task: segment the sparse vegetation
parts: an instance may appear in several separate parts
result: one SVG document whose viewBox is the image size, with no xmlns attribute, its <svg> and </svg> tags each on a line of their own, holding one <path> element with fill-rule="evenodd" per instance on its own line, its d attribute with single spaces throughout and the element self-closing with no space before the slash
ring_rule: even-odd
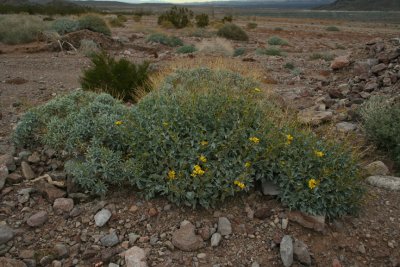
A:
<svg viewBox="0 0 400 267">
<path fill-rule="evenodd" d="M 91 58 L 93 66 L 89 69 L 85 70 L 81 79 L 81 84 L 83 89 L 98 92 L 104 92 L 108 93 L 114 97 L 126 101 L 136 101 L 140 93 L 151 91 L 151 86 L 148 74 L 148 68 L 149 64 L 145 63 L 136 65 L 124 59 L 116 60 L 110 56 L 104 53 L 96 53 Z"/>
<path fill-rule="evenodd" d="M 224 38 L 233 40 L 242 41 L 248 41 L 248 36 L 244 30 L 238 26 L 232 23 L 226 23 L 223 27 L 218 30 L 217 35 Z"/>
<path fill-rule="evenodd" d="M 245 48 L 236 48 L 234 51 L 233 56 L 235 57 L 240 56 L 245 54 L 246 50 Z"/>
<path fill-rule="evenodd" d="M 268 44 L 271 45 L 288 45 L 288 42 L 286 40 L 282 39 L 281 38 L 276 36 L 273 36 L 268 39 Z"/>
<path fill-rule="evenodd" d="M 327 31 L 340 31 L 340 29 L 338 27 L 334 26 L 329 26 L 324 29 Z"/>
<path fill-rule="evenodd" d="M 124 27 L 125 24 L 123 24 L 127 21 L 127 17 L 123 15 L 116 15 L 118 16 L 114 16 L 108 19 L 109 24 L 113 27 Z"/>
<path fill-rule="evenodd" d="M 288 62 L 284 64 L 284 68 L 291 70 L 294 70 L 295 68 L 294 64 L 292 62 Z"/>
<path fill-rule="evenodd" d="M 175 51 L 180 54 L 184 54 L 193 53 L 197 51 L 196 47 L 193 45 L 185 45 L 180 47 Z"/>
<path fill-rule="evenodd" d="M 202 28 L 203 28 L 209 25 L 209 16 L 206 14 L 199 14 L 198 16 L 197 14 L 195 18 L 197 27 Z"/>
<path fill-rule="evenodd" d="M 258 24 L 253 22 L 249 22 L 247 25 L 247 29 L 252 30 L 257 28 Z"/>
<path fill-rule="evenodd" d="M 231 43 L 227 40 L 222 38 L 214 38 L 216 39 L 208 40 L 204 40 L 198 44 L 197 43 L 197 48 L 200 53 L 205 55 L 214 56 L 232 56 L 234 52 L 234 50 Z"/>
<path fill-rule="evenodd" d="M 167 11 L 163 14 L 158 17 L 158 24 L 161 25 L 166 21 L 170 22 L 175 27 L 179 29 L 186 27 L 189 23 L 190 21 L 193 17 L 193 11 L 189 10 L 188 8 L 182 7 L 173 6 L 170 10 Z"/>
<path fill-rule="evenodd" d="M 80 41 L 79 52 L 88 57 L 93 57 L 95 54 L 100 52 L 100 48 L 99 47 L 93 40 L 83 39 Z"/>
<path fill-rule="evenodd" d="M 328 53 L 314 53 L 310 56 L 310 60 L 317 60 L 322 59 L 326 61 L 332 61 L 335 57 L 335 55 Z"/>
<path fill-rule="evenodd" d="M 264 48 L 258 48 L 256 51 L 256 53 L 261 55 L 276 56 L 284 56 L 285 54 L 281 51 L 279 47 L 278 47 L 270 46 L 272 47 Z"/>
<path fill-rule="evenodd" d="M 179 38 L 175 36 L 168 36 L 164 34 L 160 33 L 156 33 L 148 36 L 147 39 L 148 42 L 153 42 L 158 43 L 172 47 L 182 46 L 183 45 L 183 41 Z"/>
<path fill-rule="evenodd" d="M 102 33 L 109 36 L 111 35 L 111 31 L 104 20 L 100 17 L 95 15 L 86 15 L 78 19 L 80 29 L 87 29 L 96 32 Z"/>
<path fill-rule="evenodd" d="M 76 31 L 80 28 L 79 22 L 71 19 L 64 18 L 60 18 L 60 19 L 55 20 L 52 24 L 51 28 L 55 31 L 61 35 L 65 35 L 64 34 Z"/>
<path fill-rule="evenodd" d="M 48 25 L 38 17 L 27 15 L 4 15 L 0 17 L 0 42 L 7 44 L 22 44 L 37 41 L 39 36 L 43 31 L 47 29 Z"/>
<path fill-rule="evenodd" d="M 224 16 L 222 20 L 223 23 L 229 22 L 230 24 L 233 20 L 233 16 L 231 15 L 226 15 L 228 16 Z"/>
</svg>

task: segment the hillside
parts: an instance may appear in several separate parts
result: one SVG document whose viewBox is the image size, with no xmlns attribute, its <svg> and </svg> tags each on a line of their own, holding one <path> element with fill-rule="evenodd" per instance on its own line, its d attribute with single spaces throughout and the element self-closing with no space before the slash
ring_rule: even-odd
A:
<svg viewBox="0 0 400 267">
<path fill-rule="evenodd" d="M 338 0 L 333 3 L 325 6 L 320 7 L 317 9 L 334 10 L 343 10 L 354 11 L 358 10 L 363 11 L 400 11 L 400 0 L 382 0 L 378 1 L 374 0 Z"/>
</svg>

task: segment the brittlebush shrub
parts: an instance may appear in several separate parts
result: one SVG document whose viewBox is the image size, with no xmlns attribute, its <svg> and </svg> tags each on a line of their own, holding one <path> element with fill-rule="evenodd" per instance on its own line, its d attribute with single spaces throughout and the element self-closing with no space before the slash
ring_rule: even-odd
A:
<svg viewBox="0 0 400 267">
<path fill-rule="evenodd" d="M 87 15 L 82 17 L 78 20 L 80 29 L 87 29 L 96 32 L 102 33 L 108 36 L 112 35 L 111 34 L 111 31 L 104 20 L 100 17 L 95 15 Z"/>
<path fill-rule="evenodd" d="M 244 30 L 238 26 L 232 23 L 228 23 L 226 24 L 218 30 L 217 35 L 224 38 L 233 40 L 242 41 L 248 41 L 248 36 Z"/>
<path fill-rule="evenodd" d="M 62 35 L 79 30 L 79 22 L 74 20 L 63 18 L 59 19 L 58 19 L 53 22 L 51 28 L 59 34 Z"/>
<path fill-rule="evenodd" d="M 0 15 L 0 42 L 7 44 L 21 44 L 33 42 L 38 40 L 41 33 L 47 29 L 47 24 L 41 20 L 38 16 L 22 15 Z"/>
<path fill-rule="evenodd" d="M 268 100 L 261 97 L 262 90 L 256 87 L 258 83 L 228 71 L 218 71 L 202 68 L 191 70 L 181 70 L 167 77 L 159 89 L 146 96 L 131 109 L 103 94 L 95 97 L 93 93 L 78 92 L 52 101 L 42 107 L 35 108 L 26 114 L 18 125 L 15 135 L 16 144 L 31 144 L 34 136 L 38 145 L 45 144 L 69 151 L 71 158 L 66 165 L 66 171 L 84 189 L 97 194 L 105 194 L 109 186 L 128 185 L 139 187 L 147 198 L 164 195 L 173 203 L 209 207 L 226 198 L 250 190 L 258 180 L 270 180 L 280 187 L 280 200 L 291 209 L 296 209 L 313 214 L 335 217 L 354 212 L 359 206 L 362 194 L 357 167 L 350 152 L 341 145 L 323 140 L 307 130 L 302 130 L 276 106 Z"/>
</svg>

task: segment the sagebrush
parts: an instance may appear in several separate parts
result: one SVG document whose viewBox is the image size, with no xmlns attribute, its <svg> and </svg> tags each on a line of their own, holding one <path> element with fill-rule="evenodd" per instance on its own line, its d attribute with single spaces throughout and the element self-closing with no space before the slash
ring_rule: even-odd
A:
<svg viewBox="0 0 400 267">
<path fill-rule="evenodd" d="M 235 40 L 240 41 L 248 41 L 249 38 L 248 37 L 247 33 L 241 28 L 235 24 L 231 23 L 227 23 L 219 29 L 217 33 L 218 36 L 223 37 L 227 39 Z"/>
<path fill-rule="evenodd" d="M 194 13 L 190 10 L 188 8 L 182 7 L 173 6 L 168 10 L 164 13 L 158 17 L 158 24 L 161 25 L 165 22 L 167 22 L 171 23 L 175 27 L 179 29 L 188 26 L 188 25 L 193 17 Z"/>
</svg>

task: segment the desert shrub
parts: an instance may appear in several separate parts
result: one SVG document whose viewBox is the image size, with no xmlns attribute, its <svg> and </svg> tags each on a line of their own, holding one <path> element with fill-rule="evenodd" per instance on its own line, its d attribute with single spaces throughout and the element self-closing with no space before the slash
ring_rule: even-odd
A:
<svg viewBox="0 0 400 267">
<path fill-rule="evenodd" d="M 111 32 L 105 21 L 100 17 L 95 15 L 87 15 L 80 18 L 79 19 L 79 28 L 82 29 L 87 29 L 96 32 L 102 33 L 109 36 L 111 35 Z"/>
<path fill-rule="evenodd" d="M 338 27 L 334 26 L 329 26 L 324 29 L 327 31 L 340 31 L 340 29 Z"/>
<path fill-rule="evenodd" d="M 204 27 L 208 26 L 209 24 L 209 16 L 206 14 L 199 14 L 198 16 L 197 14 L 195 18 L 197 27 L 203 28 Z"/>
<path fill-rule="evenodd" d="M 186 45 L 179 47 L 176 51 L 177 53 L 182 54 L 193 53 L 197 51 L 196 47 L 193 45 Z"/>
<path fill-rule="evenodd" d="M 168 21 L 174 25 L 178 29 L 186 27 L 189 23 L 190 21 L 193 17 L 193 12 L 185 7 L 180 7 L 174 6 L 169 10 L 167 11 L 163 14 L 158 17 L 158 24 L 161 25 L 164 21 Z"/>
<path fill-rule="evenodd" d="M 218 30 L 217 35 L 224 38 L 233 40 L 242 41 L 246 41 L 249 39 L 248 36 L 245 31 L 238 26 L 234 24 L 230 23 L 228 23 Z"/>
<path fill-rule="evenodd" d="M 400 166 L 400 103 L 399 99 L 391 99 L 387 97 L 379 96 L 374 96 L 362 105 L 359 112 L 360 114 L 362 124 L 369 139 L 375 143 L 378 147 L 391 153 L 397 165 Z"/>
<path fill-rule="evenodd" d="M 7 44 L 20 44 L 32 42 L 38 40 L 38 36 L 47 28 L 47 25 L 38 17 L 26 15 L 0 15 L 0 42 Z"/>
<path fill-rule="evenodd" d="M 103 53 L 99 53 L 92 56 L 91 60 L 93 65 L 92 67 L 84 71 L 81 81 L 82 88 L 85 90 L 89 90 L 99 92 L 105 92 L 110 94 L 114 97 L 126 101 L 135 101 L 140 91 L 149 91 L 151 88 L 148 73 L 148 63 L 138 64 L 137 65 L 124 59 L 116 60 L 110 56 Z"/>
<path fill-rule="evenodd" d="M 222 20 L 223 23 L 229 22 L 230 24 L 233 20 L 233 16 L 231 15 L 226 15 L 228 16 L 224 16 Z"/>
<path fill-rule="evenodd" d="M 246 51 L 245 48 L 236 48 L 234 51 L 233 56 L 235 57 L 239 56 L 244 55 Z"/>
<path fill-rule="evenodd" d="M 179 38 L 175 36 L 168 36 L 164 34 L 159 33 L 155 33 L 148 36 L 147 39 L 148 42 L 153 42 L 163 44 L 172 47 L 182 46 L 183 45 L 183 41 Z"/>
<path fill-rule="evenodd" d="M 295 68 L 294 64 L 290 62 L 288 62 L 284 64 L 284 68 L 291 70 L 294 70 Z"/>
<path fill-rule="evenodd" d="M 233 46 L 232 45 L 228 40 L 221 38 L 214 38 L 216 39 L 207 40 L 203 40 L 199 43 L 196 46 L 198 50 L 201 54 L 203 54 L 211 56 L 232 56 L 234 52 Z"/>
<path fill-rule="evenodd" d="M 220 21 L 212 21 L 210 24 L 213 28 L 217 30 L 221 29 L 224 25 L 224 23 Z"/>
<path fill-rule="evenodd" d="M 80 52 L 86 56 L 91 57 L 100 52 L 100 49 L 97 43 L 96 43 L 92 40 L 87 39 L 83 39 L 80 41 L 79 52 Z"/>
<path fill-rule="evenodd" d="M 310 60 L 316 60 L 323 59 L 325 61 L 332 61 L 335 57 L 335 55 L 328 53 L 314 53 L 310 56 Z"/>
<path fill-rule="evenodd" d="M 285 30 L 281 27 L 276 27 L 275 26 L 274 31 L 282 31 Z"/>
<path fill-rule="evenodd" d="M 62 18 L 54 21 L 51 26 L 52 29 L 61 35 L 63 35 L 67 33 L 73 32 L 78 30 L 80 26 L 79 27 L 79 22 L 74 20 L 63 18 Z"/>
<path fill-rule="evenodd" d="M 272 47 L 264 48 L 258 48 L 256 51 L 256 53 L 261 55 L 276 56 L 284 56 L 285 54 L 281 51 L 279 47 L 278 47 L 270 46 Z"/>
<path fill-rule="evenodd" d="M 252 29 L 256 29 L 258 25 L 258 24 L 253 22 L 249 22 L 247 25 L 247 29 L 252 30 Z"/>
<path fill-rule="evenodd" d="M 202 28 L 193 28 L 187 32 L 187 36 L 192 37 L 209 38 L 210 38 L 216 35 L 215 34 L 214 32 L 207 31 L 206 29 Z"/>
<path fill-rule="evenodd" d="M 134 14 L 133 19 L 135 22 L 140 22 L 142 18 L 142 16 L 140 15 L 135 15 Z"/>
<path fill-rule="evenodd" d="M 282 39 L 281 38 L 276 36 L 273 36 L 268 39 L 268 44 L 271 45 L 288 45 L 288 42 L 286 40 Z"/>
</svg>

